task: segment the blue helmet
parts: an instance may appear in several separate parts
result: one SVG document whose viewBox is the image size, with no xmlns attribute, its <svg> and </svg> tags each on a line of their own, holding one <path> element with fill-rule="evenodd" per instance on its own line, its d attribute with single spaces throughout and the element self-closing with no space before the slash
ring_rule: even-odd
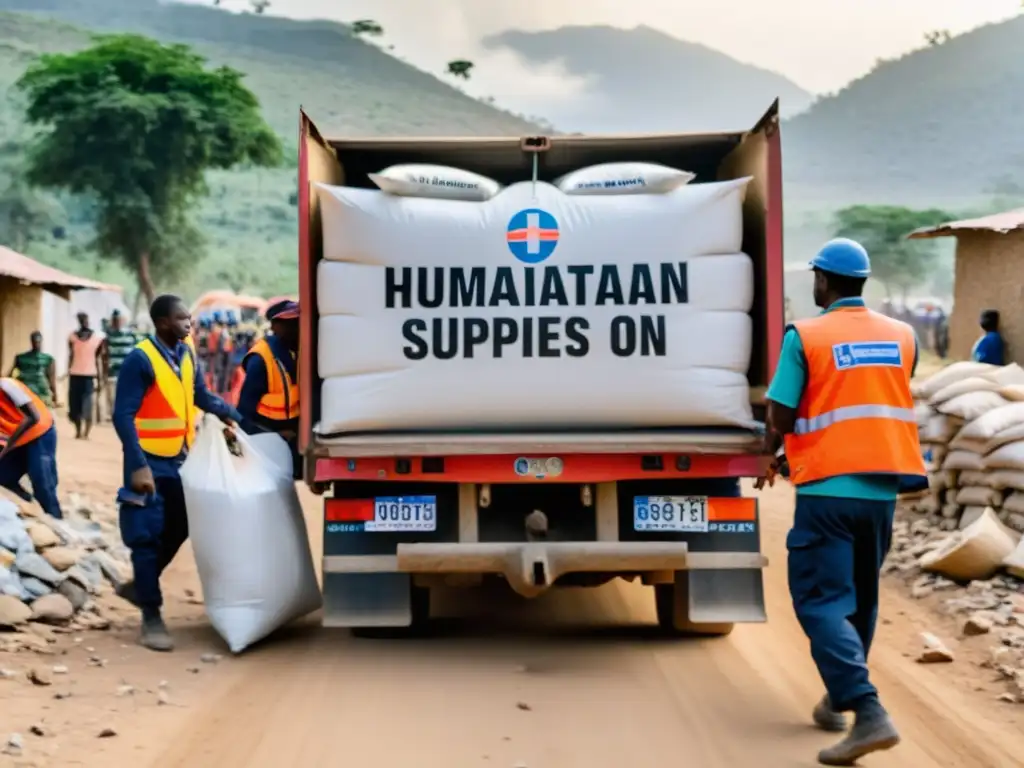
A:
<svg viewBox="0 0 1024 768">
<path fill-rule="evenodd" d="M 870 258 L 865 248 L 859 243 L 853 240 L 845 238 L 836 238 L 825 244 L 818 252 L 810 262 L 811 268 L 842 276 L 854 278 L 866 278 L 871 274 Z"/>
</svg>

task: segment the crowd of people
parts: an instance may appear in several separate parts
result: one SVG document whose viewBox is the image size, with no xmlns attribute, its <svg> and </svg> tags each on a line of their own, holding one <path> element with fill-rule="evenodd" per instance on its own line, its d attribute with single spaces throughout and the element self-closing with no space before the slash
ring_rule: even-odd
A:
<svg viewBox="0 0 1024 768">
<path fill-rule="evenodd" d="M 237 425 L 248 433 L 271 432 L 279 434 L 291 446 L 296 479 L 302 471 L 296 443 L 300 403 L 297 383 L 298 303 L 288 300 L 276 301 L 266 312 L 267 333 L 259 339 L 256 327 L 240 327 L 233 317 L 202 317 L 194 326 L 189 310 L 179 297 L 166 295 L 157 297 L 150 307 L 151 335 L 126 326 L 118 310 L 102 323 L 103 331 L 94 330 L 86 313 L 78 314 L 78 326 L 68 339 L 67 412 L 77 439 L 88 440 L 94 425 L 101 421 L 103 402 L 122 446 L 124 482 L 117 495 L 122 538 L 131 551 L 134 579 L 118 587 L 118 594 L 138 607 L 142 615 L 140 642 L 151 650 L 170 651 L 174 643 L 161 617 L 160 576 L 189 534 L 179 470 L 195 438 L 198 410 L 220 417 L 231 430 Z M 30 350 L 17 355 L 8 376 L 0 378 L 0 485 L 27 502 L 38 502 L 47 515 L 63 518 L 58 493 L 56 409 L 60 407 L 55 359 L 42 351 L 43 335 L 37 330 L 30 335 Z M 27 476 L 31 490 L 22 485 Z"/>
</svg>

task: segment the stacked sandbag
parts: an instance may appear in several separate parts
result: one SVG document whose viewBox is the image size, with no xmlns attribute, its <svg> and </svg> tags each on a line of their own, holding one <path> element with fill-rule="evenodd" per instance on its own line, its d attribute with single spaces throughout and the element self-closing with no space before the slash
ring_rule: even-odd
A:
<svg viewBox="0 0 1024 768">
<path fill-rule="evenodd" d="M 944 527 L 963 529 L 978 521 L 989 508 L 1006 524 L 1019 531 L 1024 531 L 1024 423 L 1024 402 L 1015 396 L 1024 386 L 1024 370 L 1015 364 L 999 367 L 975 363 L 956 363 L 913 387 L 917 400 L 915 408 L 923 454 L 930 473 L 929 493 L 913 501 L 916 510 L 923 513 L 940 513 L 945 520 Z"/>
<path fill-rule="evenodd" d="M 688 175 L 676 173 L 659 194 L 589 194 L 583 188 L 566 191 L 544 181 L 515 183 L 480 201 L 400 196 L 373 189 L 318 185 L 323 227 L 323 257 L 317 269 L 318 373 L 322 382 L 318 431 L 322 435 L 395 430 L 611 428 L 689 426 L 753 426 L 748 377 L 753 337 L 754 266 L 743 251 L 743 201 L 749 178 L 687 185 Z M 605 168 L 592 184 L 609 178 Z"/>
</svg>

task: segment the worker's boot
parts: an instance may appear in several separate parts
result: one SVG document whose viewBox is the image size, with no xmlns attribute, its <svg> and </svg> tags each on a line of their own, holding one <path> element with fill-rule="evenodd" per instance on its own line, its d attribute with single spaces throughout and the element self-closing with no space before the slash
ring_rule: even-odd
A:
<svg viewBox="0 0 1024 768">
<path fill-rule="evenodd" d="M 173 640 L 159 612 L 150 613 L 148 612 L 143 614 L 140 636 L 139 641 L 141 645 L 151 650 L 162 652 L 168 652 L 173 650 L 174 646 Z"/>
<path fill-rule="evenodd" d="M 843 740 L 833 747 L 820 751 L 818 757 L 819 763 L 832 766 L 854 766 L 859 758 L 874 752 L 891 749 L 899 743 L 900 737 L 887 712 L 876 699 L 866 706 L 858 710 L 854 726 Z"/>
<path fill-rule="evenodd" d="M 817 727 L 828 732 L 845 732 L 847 727 L 847 722 L 846 718 L 843 714 L 832 709 L 829 696 L 826 694 L 815 707 L 813 711 L 813 720 Z"/>
</svg>

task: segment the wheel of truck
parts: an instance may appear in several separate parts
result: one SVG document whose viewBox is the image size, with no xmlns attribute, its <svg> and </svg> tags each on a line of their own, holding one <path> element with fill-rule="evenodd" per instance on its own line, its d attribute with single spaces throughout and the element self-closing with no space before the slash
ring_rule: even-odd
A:
<svg viewBox="0 0 1024 768">
<path fill-rule="evenodd" d="M 430 588 L 412 585 L 411 590 L 410 602 L 411 616 L 411 625 L 402 627 L 352 627 L 350 631 L 353 637 L 371 639 L 392 639 L 421 637 L 427 634 L 430 622 Z"/>
<path fill-rule="evenodd" d="M 689 597 L 685 584 L 685 575 L 679 582 L 683 588 L 678 588 L 676 584 L 655 584 L 656 613 L 659 627 L 664 634 L 676 637 L 696 636 L 713 637 L 728 636 L 733 630 L 735 625 L 731 623 L 696 623 L 689 620 Z"/>
</svg>

